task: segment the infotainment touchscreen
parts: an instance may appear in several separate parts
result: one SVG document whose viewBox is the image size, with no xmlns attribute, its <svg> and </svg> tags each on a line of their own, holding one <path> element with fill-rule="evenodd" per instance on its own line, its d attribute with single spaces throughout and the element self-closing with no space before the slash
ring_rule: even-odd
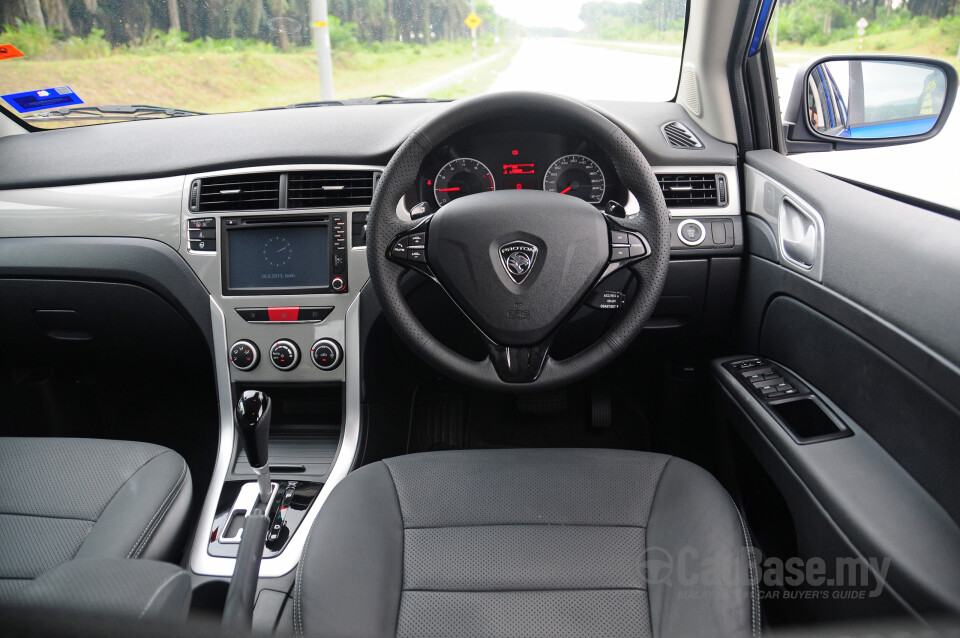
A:
<svg viewBox="0 0 960 638">
<path fill-rule="evenodd" d="M 274 288 L 317 288 L 329 286 L 330 281 L 330 269 L 328 231 L 328 225 L 289 225 L 269 227 L 241 227 L 228 230 L 228 288 L 234 290 Z"/>
</svg>

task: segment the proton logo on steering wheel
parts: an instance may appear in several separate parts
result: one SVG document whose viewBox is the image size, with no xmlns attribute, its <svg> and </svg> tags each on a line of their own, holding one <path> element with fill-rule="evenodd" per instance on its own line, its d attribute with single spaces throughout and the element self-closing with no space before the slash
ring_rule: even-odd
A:
<svg viewBox="0 0 960 638">
<path fill-rule="evenodd" d="M 522 241 L 515 241 L 502 245 L 499 250 L 501 262 L 509 277 L 517 284 L 521 284 L 532 270 L 537 257 L 538 249 L 535 245 Z"/>
</svg>

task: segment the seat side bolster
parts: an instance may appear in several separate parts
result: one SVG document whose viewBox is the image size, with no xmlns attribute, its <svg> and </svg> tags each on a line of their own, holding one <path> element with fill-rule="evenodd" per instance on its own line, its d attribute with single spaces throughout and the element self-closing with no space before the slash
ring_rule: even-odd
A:
<svg viewBox="0 0 960 638">
<path fill-rule="evenodd" d="M 739 512 L 725 489 L 706 471 L 682 459 L 672 458 L 664 470 L 653 503 L 647 530 L 646 565 L 652 629 L 654 638 L 698 635 L 731 636 L 759 638 L 760 630 L 759 598 L 756 593 L 755 571 L 750 568 L 752 548 Z"/>
<path fill-rule="evenodd" d="M 12 602 L 15 607 L 38 613 L 50 612 L 99 616 L 112 618 L 151 619 L 173 624 L 186 621 L 192 595 L 191 579 L 188 573 L 176 566 L 155 561 L 118 559 L 71 560 L 42 575 L 25 587 Z"/>
<path fill-rule="evenodd" d="M 403 579 L 404 522 L 392 476 L 383 461 L 359 469 L 347 476 L 331 493 L 317 517 L 302 556 L 296 587 L 294 628 L 298 635 L 337 638 L 344 636 L 395 636 Z"/>
<path fill-rule="evenodd" d="M 175 452 L 166 451 L 151 459 L 129 478 L 109 502 L 77 553 L 77 558 L 127 558 L 176 559 L 187 527 L 184 522 L 192 496 L 192 482 L 190 472 L 183 458 Z"/>
</svg>

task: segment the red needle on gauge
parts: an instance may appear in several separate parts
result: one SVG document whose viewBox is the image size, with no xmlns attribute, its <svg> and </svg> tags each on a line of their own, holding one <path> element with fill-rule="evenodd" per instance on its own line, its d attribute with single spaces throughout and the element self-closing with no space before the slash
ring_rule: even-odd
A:
<svg viewBox="0 0 960 638">
<path fill-rule="evenodd" d="M 560 194 L 565 194 L 572 190 L 573 187 L 572 186 L 568 186 L 568 187 L 561 191 L 560 190 Z"/>
<path fill-rule="evenodd" d="M 460 187 L 452 187 L 448 188 L 438 189 L 438 192 L 450 192 L 457 191 L 461 190 Z"/>
</svg>

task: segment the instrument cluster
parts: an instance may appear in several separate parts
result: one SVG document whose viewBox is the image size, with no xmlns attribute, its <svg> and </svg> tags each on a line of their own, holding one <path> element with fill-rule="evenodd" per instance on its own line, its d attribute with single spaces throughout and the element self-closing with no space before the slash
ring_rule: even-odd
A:
<svg viewBox="0 0 960 638">
<path fill-rule="evenodd" d="M 597 146 L 573 134 L 527 131 L 498 132 L 468 131 L 453 138 L 433 151 L 424 161 L 416 185 L 406 197 L 407 208 L 420 204 L 423 212 L 434 212 L 454 199 L 482 192 L 510 189 L 550 191 L 580 198 L 601 209 L 611 202 L 626 204 L 628 193 L 618 178 L 609 159 Z"/>
</svg>

